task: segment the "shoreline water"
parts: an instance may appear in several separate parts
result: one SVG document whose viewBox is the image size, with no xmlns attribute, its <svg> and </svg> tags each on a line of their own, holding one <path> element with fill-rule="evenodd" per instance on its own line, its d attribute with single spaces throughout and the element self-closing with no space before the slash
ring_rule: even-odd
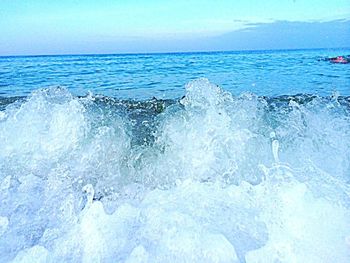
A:
<svg viewBox="0 0 350 263">
<path fill-rule="evenodd" d="M 67 260 L 77 262 L 115 261 L 120 262 L 139 260 L 143 262 L 190 261 L 255 262 L 265 258 L 287 262 L 291 257 L 299 262 L 306 258 L 311 262 L 328 261 L 347 262 L 350 255 L 349 246 L 350 186 L 348 177 L 350 169 L 350 111 L 348 99 L 344 104 L 339 97 L 327 98 L 312 96 L 283 97 L 279 100 L 260 97 L 247 93 L 237 97 L 204 79 L 198 79 L 186 85 L 186 96 L 181 100 L 160 108 L 151 103 L 133 103 L 126 105 L 117 101 L 94 96 L 76 97 L 62 87 L 35 91 L 23 101 L 8 105 L 0 117 L 0 194 L 2 202 L 0 209 L 0 257 L 4 262 L 15 259 L 30 262 L 39 258 L 45 261 Z"/>
<path fill-rule="evenodd" d="M 72 60 L 60 57 L 47 57 L 11 60 L 1 64 L 0 135 L 0 261 L 47 262 L 67 261 L 74 262 L 181 262 L 185 261 L 256 262 L 264 259 L 282 262 L 301 262 L 307 258 L 309 262 L 347 262 L 350 256 L 349 242 L 350 238 L 350 112 L 349 75 L 345 65 L 334 65 L 316 59 L 323 55 L 318 51 L 284 52 L 266 55 L 228 54 L 142 57 L 76 57 Z M 209 75 L 213 82 L 200 76 Z"/>
</svg>

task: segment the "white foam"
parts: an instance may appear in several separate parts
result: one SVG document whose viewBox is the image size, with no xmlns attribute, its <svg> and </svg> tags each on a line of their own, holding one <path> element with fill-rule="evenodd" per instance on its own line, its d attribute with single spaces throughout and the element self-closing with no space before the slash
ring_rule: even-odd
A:
<svg viewBox="0 0 350 263">
<path fill-rule="evenodd" d="M 7 230 L 8 226 L 8 224 L 9 222 L 7 217 L 1 217 L 0 215 L 0 236 Z"/>
<path fill-rule="evenodd" d="M 43 263 L 47 262 L 48 256 L 48 252 L 44 247 L 36 245 L 37 246 L 30 247 L 32 248 L 25 249 L 18 253 L 14 260 L 11 262 L 16 263 L 21 263 L 34 262 Z"/>
<path fill-rule="evenodd" d="M 186 97 L 178 104 L 172 105 L 156 118 L 155 143 L 146 146 L 132 145 L 131 140 L 132 133 L 126 116 L 97 104 L 94 97 L 74 98 L 65 88 L 37 91 L 21 104 L 9 105 L 0 124 L 0 259 L 5 262 L 55 262 L 59 261 L 84 262 L 304 262 L 347 262 L 350 257 L 349 239 L 350 233 L 350 194 L 348 177 L 350 169 L 350 125 L 348 113 L 336 102 L 325 102 L 318 98 L 311 102 L 303 104 L 292 101 L 288 106 L 270 111 L 267 102 L 249 93 L 235 98 L 203 78 L 188 84 Z"/>
</svg>

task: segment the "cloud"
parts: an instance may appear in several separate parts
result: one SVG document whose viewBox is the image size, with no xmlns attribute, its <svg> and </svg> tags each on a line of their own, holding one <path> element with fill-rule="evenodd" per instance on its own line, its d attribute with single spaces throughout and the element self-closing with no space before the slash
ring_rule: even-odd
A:
<svg viewBox="0 0 350 263">
<path fill-rule="evenodd" d="M 270 23 L 245 23 L 244 28 L 240 29 L 214 37 L 199 38 L 195 37 L 180 38 L 144 39 L 142 42 L 142 50 L 139 49 L 137 43 L 129 43 L 133 48 L 132 52 L 139 50 L 142 52 L 152 52 L 156 51 L 161 52 L 196 51 L 205 51 L 248 50 L 285 49 L 323 48 L 350 47 L 350 20 L 341 19 L 343 20 L 337 20 L 322 22 L 313 21 L 309 22 L 274 21 Z"/>
<path fill-rule="evenodd" d="M 165 52 L 190 51 L 205 51 L 250 50 L 287 49 L 324 48 L 350 47 L 350 20 L 343 20 L 337 20 L 322 22 L 315 21 L 311 22 L 276 21 L 269 23 L 246 23 L 244 28 L 227 33 L 214 37 L 200 38 L 190 37 L 182 39 L 152 39 L 144 40 L 142 52 L 152 51 Z M 132 45 L 137 51 L 137 45 Z"/>
<path fill-rule="evenodd" d="M 199 37 L 196 34 L 178 35 L 174 33 L 168 36 L 136 37 L 127 36 L 123 37 L 103 36 L 93 36 L 82 38 L 69 38 L 57 36 L 50 38 L 35 38 L 30 41 L 25 39 L 14 44 L 9 41 L 0 41 L 0 55 L 13 54 L 81 54 L 92 53 L 96 54 L 107 53 L 134 53 L 167 52 L 208 51 L 245 50 L 288 49 L 323 48 L 350 47 L 350 20 L 343 19 L 323 22 L 303 22 L 277 21 L 261 23 L 242 22 L 245 27 L 220 35 L 203 37 Z"/>
<path fill-rule="evenodd" d="M 324 22 L 301 22 L 277 21 L 270 23 L 249 23 L 246 28 L 221 35 L 217 38 L 207 39 L 207 46 L 202 48 L 215 47 L 220 50 L 253 49 L 287 49 L 310 48 L 323 48 L 346 47 L 350 47 L 350 20 L 340 19 L 342 20 L 336 20 Z"/>
</svg>

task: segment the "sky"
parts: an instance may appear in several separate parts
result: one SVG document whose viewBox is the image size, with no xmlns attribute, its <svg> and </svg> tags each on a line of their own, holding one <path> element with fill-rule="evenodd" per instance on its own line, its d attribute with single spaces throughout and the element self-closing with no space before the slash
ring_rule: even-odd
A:
<svg viewBox="0 0 350 263">
<path fill-rule="evenodd" d="M 330 47 L 348 47 L 350 42 L 350 0 L 334 0 L 330 1 L 312 0 L 248 0 L 244 1 L 232 0 L 179 0 L 175 1 L 157 0 L 69 0 L 0 0 L 0 55 L 76 54 L 167 52 L 226 50 L 270 49 Z"/>
</svg>

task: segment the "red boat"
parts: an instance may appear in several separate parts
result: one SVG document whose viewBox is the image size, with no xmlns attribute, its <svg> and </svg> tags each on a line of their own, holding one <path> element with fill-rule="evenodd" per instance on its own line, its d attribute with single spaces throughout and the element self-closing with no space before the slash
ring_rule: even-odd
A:
<svg viewBox="0 0 350 263">
<path fill-rule="evenodd" d="M 343 56 L 339 56 L 331 58 L 328 60 L 333 63 L 337 63 L 344 64 L 350 63 L 350 59 L 346 58 Z"/>
</svg>

